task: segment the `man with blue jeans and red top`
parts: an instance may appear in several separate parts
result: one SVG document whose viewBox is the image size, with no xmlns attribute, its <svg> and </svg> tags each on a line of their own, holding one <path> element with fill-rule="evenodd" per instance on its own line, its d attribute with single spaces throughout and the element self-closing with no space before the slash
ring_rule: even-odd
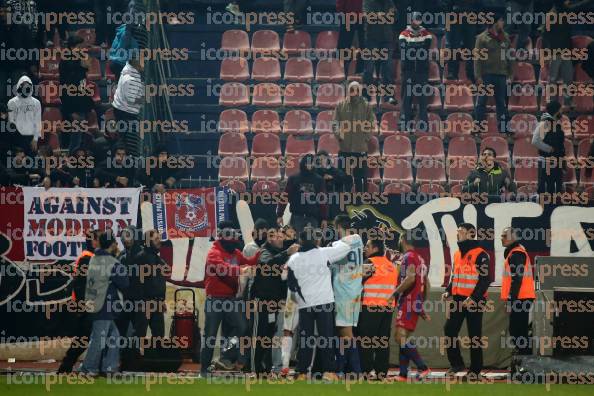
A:
<svg viewBox="0 0 594 396">
<path fill-rule="evenodd" d="M 242 317 L 246 309 L 240 305 L 245 304 L 243 300 L 236 298 L 239 284 L 239 275 L 253 269 L 259 259 L 259 253 L 248 259 L 240 252 L 239 232 L 235 230 L 232 223 L 227 221 L 221 221 L 219 225 L 219 235 L 207 255 L 206 261 L 205 288 L 206 295 L 205 308 L 204 343 L 201 353 L 201 375 L 205 376 L 208 374 L 217 340 L 217 332 L 223 322 L 227 327 L 229 340 L 236 340 L 235 345 L 227 345 L 225 349 L 235 352 L 238 350 L 239 337 L 245 333 L 246 320 Z M 246 356 L 240 356 L 238 360 L 238 366 L 242 366 L 246 360 Z"/>
</svg>

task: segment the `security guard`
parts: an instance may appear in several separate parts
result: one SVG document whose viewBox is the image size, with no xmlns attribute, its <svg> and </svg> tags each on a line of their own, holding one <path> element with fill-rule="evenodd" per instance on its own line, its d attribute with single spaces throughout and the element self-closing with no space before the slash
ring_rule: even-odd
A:
<svg viewBox="0 0 594 396">
<path fill-rule="evenodd" d="M 483 365 L 482 324 L 482 316 L 486 300 L 488 287 L 492 280 L 490 273 L 490 259 L 488 253 L 481 247 L 476 239 L 476 229 L 471 223 L 461 223 L 457 231 L 457 237 L 459 250 L 455 252 L 452 273 L 446 291 L 442 296 L 442 301 L 452 297 L 453 301 L 449 306 L 449 313 L 444 328 L 448 359 L 451 367 L 446 374 L 451 377 L 455 376 L 457 372 L 465 370 L 465 366 L 459 347 L 460 341 L 458 337 L 462 323 L 466 319 L 468 332 L 470 339 L 470 346 L 471 366 L 464 379 L 477 380 L 481 378 L 480 373 Z"/>
<path fill-rule="evenodd" d="M 528 338 L 529 324 L 529 314 L 535 298 L 535 285 L 530 258 L 526 250 L 518 241 L 517 231 L 511 227 L 507 227 L 502 231 L 501 238 L 502 245 L 506 248 L 504 254 L 505 259 L 501 287 L 501 299 L 508 302 L 509 322 L 509 333 L 519 355 L 532 355 L 532 347 Z"/>
<path fill-rule="evenodd" d="M 377 378 L 382 380 L 386 379 L 389 367 L 389 342 L 392 316 L 395 306 L 395 299 L 391 298 L 396 288 L 398 279 L 398 271 L 396 267 L 385 255 L 384 242 L 378 239 L 369 239 L 365 247 L 365 255 L 371 264 L 370 266 L 365 265 L 366 275 L 371 275 L 365 279 L 363 285 L 362 309 L 357 327 L 359 336 L 366 341 L 360 343 L 360 354 L 362 370 L 365 375 L 369 375 L 370 371 L 375 370 Z"/>
</svg>

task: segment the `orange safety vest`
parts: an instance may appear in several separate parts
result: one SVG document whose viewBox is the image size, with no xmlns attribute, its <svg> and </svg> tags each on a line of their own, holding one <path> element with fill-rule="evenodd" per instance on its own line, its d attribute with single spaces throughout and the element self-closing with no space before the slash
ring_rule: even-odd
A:
<svg viewBox="0 0 594 396">
<path fill-rule="evenodd" d="M 76 275 L 79 265 L 80 261 L 85 257 L 90 257 L 94 256 L 94 253 L 90 251 L 86 250 L 85 249 L 77 259 L 75 263 L 73 271 L 73 275 Z M 72 292 L 72 298 L 75 302 L 76 300 L 76 296 L 74 290 Z"/>
<path fill-rule="evenodd" d="M 368 306 L 395 306 L 395 299 L 390 299 L 396 289 L 398 278 L 398 271 L 395 265 L 387 258 L 383 256 L 377 256 L 369 259 L 375 267 L 375 271 L 373 275 L 366 279 L 363 285 L 363 293 L 362 304 Z"/>
<path fill-rule="evenodd" d="M 459 250 L 454 253 L 454 268 L 452 276 L 452 295 L 464 296 L 468 297 L 471 296 L 479 280 L 479 272 L 476 267 L 476 259 L 482 252 L 487 253 L 482 247 L 477 247 L 470 250 L 462 257 Z M 487 298 L 487 292 L 483 295 Z"/>
<path fill-rule="evenodd" d="M 502 277 L 501 292 L 501 299 L 506 300 L 509 298 L 512 280 L 509 262 L 509 257 L 515 252 L 520 252 L 525 255 L 524 272 L 522 275 L 522 279 L 520 289 L 517 298 L 520 299 L 535 299 L 535 286 L 532 268 L 530 258 L 526 250 L 521 244 L 511 249 L 504 263 L 504 272 Z"/>
</svg>

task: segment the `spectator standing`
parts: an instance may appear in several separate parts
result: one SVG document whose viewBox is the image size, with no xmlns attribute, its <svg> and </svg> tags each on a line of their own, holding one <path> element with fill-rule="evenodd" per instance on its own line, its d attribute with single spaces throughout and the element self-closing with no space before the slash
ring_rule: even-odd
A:
<svg viewBox="0 0 594 396">
<path fill-rule="evenodd" d="M 134 158 L 128 155 L 126 148 L 122 145 L 115 147 L 113 156 L 108 158 L 98 166 L 95 172 L 95 176 L 99 179 L 101 186 L 106 187 L 132 187 L 135 183 L 134 179 L 136 171 Z"/>
<path fill-rule="evenodd" d="M 506 33 L 511 34 L 515 31 L 517 33 L 516 42 L 516 49 L 526 49 L 531 31 L 531 24 L 525 22 L 528 18 L 523 16 L 530 16 L 534 11 L 534 0 L 506 0 L 507 23 L 506 28 Z M 514 20 L 510 17 L 514 16 Z"/>
<path fill-rule="evenodd" d="M 290 205 L 291 216 L 290 225 L 298 232 L 308 225 L 318 227 L 321 223 L 324 228 L 327 220 L 327 205 L 324 203 L 320 203 L 320 196 L 326 193 L 324 180 L 315 171 L 315 157 L 310 154 L 301 158 L 299 166 L 300 169 L 298 174 L 289 176 L 284 192 Z M 283 216 L 287 202 L 283 200 L 278 203 L 276 211 L 278 225 L 283 225 Z"/>
<path fill-rule="evenodd" d="M 170 157 L 167 147 L 162 144 L 158 144 L 154 151 L 154 157 L 156 157 L 156 168 L 150 168 L 144 167 L 138 170 L 139 174 L 138 179 L 142 184 L 152 191 L 162 193 L 169 189 L 174 188 L 177 181 L 177 173 L 178 169 L 170 166 Z"/>
<path fill-rule="evenodd" d="M 564 138 L 564 134 L 561 123 L 561 104 L 555 100 L 546 105 L 546 112 L 542 114 L 541 120 L 533 132 L 532 139 L 532 144 L 539 150 L 538 167 L 538 193 L 558 193 L 563 191 L 563 162 L 565 155 Z"/>
<path fill-rule="evenodd" d="M 143 293 L 142 292 L 143 284 L 141 281 L 138 257 L 142 250 L 142 246 L 141 235 L 142 231 L 133 226 L 127 226 L 121 233 L 121 241 L 124 248 L 119 254 L 118 259 L 122 265 L 126 268 L 129 282 L 129 286 L 122 295 L 125 303 L 124 307 L 136 307 L 136 303 L 142 300 Z M 122 337 L 127 337 L 131 331 L 131 328 L 133 333 L 136 316 L 136 311 L 133 309 L 122 312 L 116 322 L 119 332 Z"/>
<path fill-rule="evenodd" d="M 467 18 L 460 17 L 459 23 L 451 24 L 449 29 L 446 33 L 446 44 L 447 48 L 453 51 L 463 49 L 469 52 L 474 48 L 476 33 L 476 24 L 469 23 Z M 447 11 L 460 15 L 464 13 L 475 13 L 481 10 L 481 0 L 448 0 L 446 3 Z M 448 61 L 448 69 L 447 80 L 458 80 L 459 63 L 460 61 L 459 56 L 452 56 L 452 59 Z M 474 82 L 474 72 L 472 59 L 463 60 L 465 63 L 466 74 L 469 79 Z"/>
<path fill-rule="evenodd" d="M 348 89 L 348 96 L 336 106 L 333 117 L 334 132 L 339 142 L 339 166 L 345 173 L 349 179 L 352 178 L 356 191 L 361 192 L 365 192 L 367 185 L 367 163 L 368 143 L 371 138 L 371 134 L 376 130 L 376 120 L 373 109 L 362 95 L 362 86 L 357 82 L 350 82 Z M 350 192 L 353 184 L 347 183 L 344 190 Z"/>
<path fill-rule="evenodd" d="M 365 34 L 364 23 L 362 20 L 363 0 L 336 0 L 336 11 L 340 14 L 342 19 L 339 32 L 338 49 L 355 49 L 355 34 L 357 38 L 357 48 L 365 48 Z M 356 64 L 355 74 L 360 74 L 364 71 L 364 62 L 360 60 Z M 348 25 L 346 23 L 347 20 L 352 22 Z"/>
<path fill-rule="evenodd" d="M 433 38 L 430 32 L 421 25 L 421 13 L 417 12 L 413 12 L 411 16 L 411 23 L 399 35 L 402 86 L 401 93 L 403 109 L 403 114 L 404 126 L 400 129 L 411 132 L 416 128 L 411 127 L 412 115 L 412 104 L 414 97 L 418 98 L 419 114 L 419 118 L 420 124 L 418 129 L 422 131 L 428 131 L 428 117 L 427 112 L 428 98 L 425 93 L 428 87 L 429 64 L 430 60 L 428 56 Z"/>
<path fill-rule="evenodd" d="M 117 243 L 113 232 L 109 230 L 99 236 L 99 247 L 89 262 L 86 284 L 85 298 L 90 315 L 93 322 L 92 329 L 86 356 L 81 368 L 81 372 L 96 376 L 100 371 L 105 374 L 112 374 L 119 371 L 119 349 L 118 345 L 119 333 L 115 321 L 115 312 L 121 312 L 122 308 L 118 292 L 123 292 L 128 286 L 128 280 L 125 267 L 114 257 L 117 253 Z"/>
<path fill-rule="evenodd" d="M 33 97 L 33 84 L 31 80 L 28 76 L 22 76 L 18 81 L 15 95 L 7 104 L 9 126 L 11 130 L 11 138 L 9 139 L 12 147 L 20 147 L 29 153 L 37 152 L 37 143 L 40 137 L 42 124 L 41 121 L 41 104 L 38 99 Z"/>
<path fill-rule="evenodd" d="M 474 72 L 476 83 L 479 87 L 485 87 L 480 91 L 489 91 L 485 88 L 490 88 L 493 90 L 496 104 L 496 109 L 499 132 L 506 133 L 511 132 L 507 126 L 507 122 L 509 118 L 507 108 L 507 80 L 512 78 L 512 61 L 508 57 L 508 51 L 511 45 L 508 34 L 504 32 L 504 20 L 502 16 L 497 14 L 494 18 L 494 23 L 490 26 L 482 33 L 477 36 L 476 41 L 475 49 L 482 53 L 486 52 L 486 56 L 476 57 L 474 61 Z M 484 94 L 478 96 L 475 111 L 475 118 L 479 123 L 485 120 L 485 113 L 488 96 Z"/>
<path fill-rule="evenodd" d="M 139 44 L 135 37 L 134 33 L 137 29 L 134 25 L 124 24 L 116 28 L 116 33 L 114 38 L 108 55 L 109 59 L 109 67 L 116 77 L 115 81 L 118 82 L 122 71 L 130 57 L 134 52 L 139 50 Z"/>
<path fill-rule="evenodd" d="M 515 188 L 508 171 L 502 167 L 495 161 L 496 153 L 494 148 L 486 147 L 481 154 L 479 161 L 475 169 L 470 172 L 463 186 L 463 192 L 480 193 L 485 193 L 489 195 L 498 195 L 504 192 L 514 192 Z"/>
</svg>

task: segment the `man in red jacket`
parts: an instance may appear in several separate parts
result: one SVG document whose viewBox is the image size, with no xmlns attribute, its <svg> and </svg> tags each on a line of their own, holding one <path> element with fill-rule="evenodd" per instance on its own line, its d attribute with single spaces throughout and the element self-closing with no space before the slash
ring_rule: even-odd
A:
<svg viewBox="0 0 594 396">
<path fill-rule="evenodd" d="M 248 259 L 240 252 L 240 232 L 236 230 L 231 222 L 223 221 L 219 225 L 219 235 L 207 255 L 205 268 L 206 272 L 204 281 L 206 295 L 205 308 L 204 343 L 201 355 L 201 375 L 205 376 L 208 374 L 217 340 L 218 328 L 224 322 L 228 331 L 229 341 L 227 346 L 221 346 L 227 351 L 238 349 L 239 338 L 244 332 L 245 321 L 242 316 L 245 309 L 241 305 L 244 301 L 236 297 L 238 290 L 240 274 L 253 270 L 259 258 L 259 253 Z M 244 359 L 239 357 L 240 365 Z"/>
</svg>

